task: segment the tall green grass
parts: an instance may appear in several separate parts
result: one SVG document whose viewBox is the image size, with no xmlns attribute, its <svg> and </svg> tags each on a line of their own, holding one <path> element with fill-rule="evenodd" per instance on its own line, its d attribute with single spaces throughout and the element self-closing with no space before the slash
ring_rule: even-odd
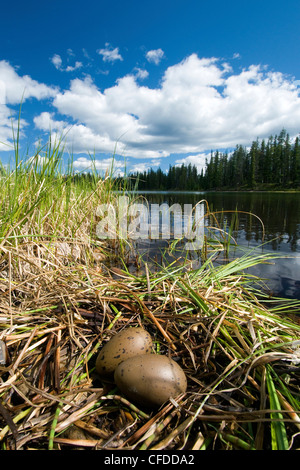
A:
<svg viewBox="0 0 300 470">
<path fill-rule="evenodd" d="M 37 147 L 30 157 L 27 150 L 21 155 L 19 129 L 13 133 L 14 147 L 14 157 L 8 166 L 1 165 L 0 220 L 0 247 L 7 245 L 18 245 L 34 241 L 55 240 L 84 243 L 98 243 L 95 234 L 95 216 L 97 207 L 101 204 L 112 202 L 116 196 L 114 192 L 116 185 L 109 171 L 103 178 L 98 175 L 93 157 L 91 155 L 91 167 L 88 174 L 76 172 L 73 162 L 73 155 L 69 155 L 67 162 L 63 136 L 54 142 L 50 136 L 46 145 Z"/>
</svg>

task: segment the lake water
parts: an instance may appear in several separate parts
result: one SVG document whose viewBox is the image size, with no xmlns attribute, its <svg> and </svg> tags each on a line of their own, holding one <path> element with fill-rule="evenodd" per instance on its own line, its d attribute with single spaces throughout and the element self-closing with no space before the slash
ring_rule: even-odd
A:
<svg viewBox="0 0 300 470">
<path fill-rule="evenodd" d="M 282 258 L 274 260 L 273 264 L 259 265 L 251 269 L 251 273 L 266 279 L 267 286 L 274 295 L 287 298 L 300 299 L 300 193 L 278 192 L 157 192 L 142 192 L 142 194 L 149 204 L 179 204 L 183 207 L 184 203 L 195 205 L 204 198 L 207 202 L 210 212 L 224 212 L 216 215 L 220 227 L 228 229 L 236 210 L 238 214 L 238 223 L 232 233 L 237 245 L 244 250 L 255 249 L 255 254 L 264 253 L 272 253 Z M 160 241 L 144 241 L 139 242 L 139 250 L 146 252 L 148 257 L 153 259 L 158 253 L 164 242 Z M 230 248 L 230 257 L 239 256 L 239 249 Z M 204 222 L 209 225 L 211 220 Z"/>
</svg>

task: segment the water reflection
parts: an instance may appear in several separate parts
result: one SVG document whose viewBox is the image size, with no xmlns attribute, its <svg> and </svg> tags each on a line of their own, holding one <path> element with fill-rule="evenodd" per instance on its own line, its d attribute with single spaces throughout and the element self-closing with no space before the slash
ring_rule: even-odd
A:
<svg viewBox="0 0 300 470">
<path fill-rule="evenodd" d="M 238 231 L 233 232 L 240 242 L 246 242 L 256 245 L 265 241 L 269 242 L 271 250 L 281 250 L 285 252 L 300 252 L 300 193 L 272 192 L 186 192 L 178 192 L 174 193 L 168 192 L 149 192 L 143 193 L 150 204 L 155 203 L 159 204 L 166 203 L 170 205 L 177 203 L 184 204 L 195 204 L 204 198 L 207 201 L 211 212 L 225 211 L 217 216 L 222 225 L 221 216 L 229 227 L 235 211 L 238 211 L 238 220 L 239 224 Z M 251 216 L 246 213 L 251 213 L 256 216 Z M 263 222 L 263 227 L 262 225 L 259 219 Z"/>
<path fill-rule="evenodd" d="M 210 211 L 215 213 L 216 221 L 220 226 L 228 229 L 234 221 L 235 225 L 232 235 L 239 246 L 250 248 L 264 252 L 273 252 L 287 256 L 283 258 L 275 260 L 273 265 L 260 265 L 251 269 L 252 273 L 266 279 L 266 284 L 273 293 L 282 297 L 300 299 L 300 193 L 276 192 L 196 192 L 183 193 L 179 192 L 174 193 L 168 192 L 143 193 L 149 204 L 159 204 L 166 203 L 170 206 L 175 203 L 184 204 L 196 204 L 201 200 L 205 199 L 209 206 Z M 153 242 L 143 241 L 142 250 L 147 251 L 150 258 L 157 256 L 164 244 L 159 241 Z M 206 220 L 206 224 L 211 223 L 211 219 Z"/>
</svg>

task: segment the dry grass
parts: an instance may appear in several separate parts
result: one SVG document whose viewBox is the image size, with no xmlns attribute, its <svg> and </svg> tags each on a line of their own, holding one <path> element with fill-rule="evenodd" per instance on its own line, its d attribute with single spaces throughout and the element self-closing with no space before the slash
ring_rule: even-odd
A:
<svg viewBox="0 0 300 470">
<path fill-rule="evenodd" d="M 215 269 L 209 262 L 197 271 L 169 267 L 153 274 L 149 270 L 137 277 L 116 268 L 108 269 L 99 259 L 94 259 L 91 247 L 57 243 L 54 247 L 45 242 L 4 249 L 1 261 L 0 288 L 0 338 L 6 343 L 9 361 L 0 367 L 0 444 L 3 449 L 64 449 L 68 448 L 121 449 L 262 449 L 299 447 L 299 363 L 300 325 L 276 308 L 266 307 L 258 301 L 239 269 L 254 260 L 236 261 Z M 98 350 L 113 334 L 130 325 L 141 325 L 149 331 L 154 339 L 155 353 L 168 354 L 180 363 L 188 378 L 188 388 L 186 394 L 168 402 L 158 410 L 139 409 L 120 395 L 114 384 L 102 383 L 93 369 Z M 285 305 L 283 312 L 294 310 Z M 297 319 L 297 305 L 294 311 Z"/>
</svg>

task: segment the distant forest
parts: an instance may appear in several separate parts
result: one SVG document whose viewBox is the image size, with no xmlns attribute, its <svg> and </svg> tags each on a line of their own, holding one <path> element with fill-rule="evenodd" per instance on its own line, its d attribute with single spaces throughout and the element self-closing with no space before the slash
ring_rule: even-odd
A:
<svg viewBox="0 0 300 470">
<path fill-rule="evenodd" d="M 250 149 L 238 144 L 234 151 L 230 154 L 217 151 L 211 152 L 210 159 L 206 161 L 205 169 L 198 173 L 196 166 L 192 165 L 170 166 L 166 173 L 159 168 L 155 170 L 151 169 L 147 171 L 135 173 L 130 175 L 131 180 L 138 190 L 186 190 L 190 191 L 201 190 L 212 190 L 231 189 L 236 190 L 249 189 L 300 189 L 300 144 L 298 136 L 293 142 L 284 128 L 278 136 L 270 136 L 267 140 L 253 141 Z"/>
</svg>

